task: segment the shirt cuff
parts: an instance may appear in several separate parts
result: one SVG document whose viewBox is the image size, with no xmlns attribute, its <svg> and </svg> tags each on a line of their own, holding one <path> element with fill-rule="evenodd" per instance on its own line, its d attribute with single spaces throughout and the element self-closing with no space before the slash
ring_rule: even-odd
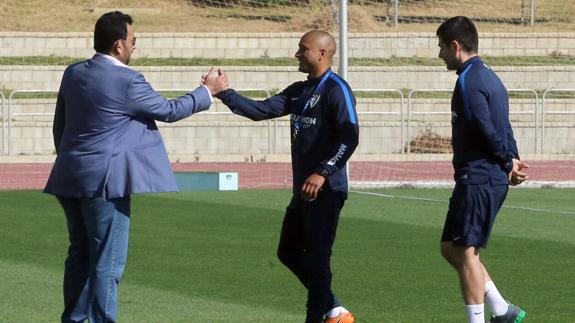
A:
<svg viewBox="0 0 575 323">
<path fill-rule="evenodd" d="M 330 175 L 331 175 L 330 169 L 322 165 L 321 165 L 316 168 L 315 168 L 314 172 L 326 178 Z"/>
<path fill-rule="evenodd" d="M 504 162 L 502 166 L 503 166 L 504 171 L 508 174 L 513 170 L 513 158 L 515 157 L 509 156 L 508 155 L 508 159 Z"/>
<path fill-rule="evenodd" d="M 213 97 L 209 89 L 206 85 L 201 85 L 205 88 L 209 95 L 210 99 L 210 103 L 213 103 Z"/>
</svg>

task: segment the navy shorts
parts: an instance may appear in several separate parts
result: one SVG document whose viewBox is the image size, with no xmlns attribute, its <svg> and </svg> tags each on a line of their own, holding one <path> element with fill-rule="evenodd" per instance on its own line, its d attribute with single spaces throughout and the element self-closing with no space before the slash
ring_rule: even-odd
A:
<svg viewBox="0 0 575 323">
<path fill-rule="evenodd" d="M 508 185 L 499 183 L 495 184 L 488 180 L 479 184 L 472 184 L 462 181 L 457 182 L 451 196 L 447 215 L 441 240 L 444 241 L 452 241 L 457 245 L 463 246 L 486 247 L 496 216 L 502 205 L 506 197 L 508 190 Z"/>
</svg>

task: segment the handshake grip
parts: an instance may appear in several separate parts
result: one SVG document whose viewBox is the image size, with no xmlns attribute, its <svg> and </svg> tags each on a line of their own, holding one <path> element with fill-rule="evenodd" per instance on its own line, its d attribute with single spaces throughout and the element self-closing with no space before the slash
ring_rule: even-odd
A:
<svg viewBox="0 0 575 323">
<path fill-rule="evenodd" d="M 216 72 L 212 66 L 207 74 L 202 75 L 200 84 L 208 88 L 212 96 L 216 96 L 223 91 L 229 89 L 229 80 L 227 74 L 219 67 Z"/>
</svg>

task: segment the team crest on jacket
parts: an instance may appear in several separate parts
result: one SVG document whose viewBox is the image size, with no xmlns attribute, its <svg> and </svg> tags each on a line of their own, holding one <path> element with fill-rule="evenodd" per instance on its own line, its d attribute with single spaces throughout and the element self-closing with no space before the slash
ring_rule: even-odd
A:
<svg viewBox="0 0 575 323">
<path fill-rule="evenodd" d="M 310 99 L 310 108 L 312 108 L 317 104 L 319 100 L 321 95 L 320 94 L 317 94 L 313 95 Z"/>
</svg>

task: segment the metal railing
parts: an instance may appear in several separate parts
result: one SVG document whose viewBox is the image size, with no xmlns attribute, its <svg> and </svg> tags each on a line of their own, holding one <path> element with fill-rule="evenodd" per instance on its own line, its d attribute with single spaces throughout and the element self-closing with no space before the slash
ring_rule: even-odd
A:
<svg viewBox="0 0 575 323">
<path fill-rule="evenodd" d="M 452 111 L 414 111 L 414 94 L 423 92 L 432 93 L 451 93 L 453 89 L 414 89 L 409 91 L 406 112 L 403 91 L 398 89 L 355 89 L 355 93 L 389 93 L 399 96 L 399 110 L 391 111 L 362 111 L 357 113 L 361 115 L 397 115 L 400 119 L 400 131 L 401 153 L 411 153 L 411 142 L 413 117 L 417 115 L 450 115 Z M 510 111 L 510 114 L 521 114 L 532 115 L 535 132 L 535 153 L 544 153 L 545 131 L 546 124 L 545 120 L 547 115 L 562 114 L 574 115 L 575 111 L 548 110 L 545 105 L 549 94 L 555 92 L 570 92 L 575 93 L 575 89 L 549 89 L 544 92 L 540 102 L 539 92 L 532 89 L 509 89 L 508 93 L 529 93 L 533 95 L 534 108 L 523 111 Z M 47 116 L 52 116 L 54 112 L 44 113 L 15 112 L 14 110 L 17 94 L 57 94 L 57 90 L 15 90 L 10 93 L 7 105 L 5 96 L 0 92 L 0 98 L 2 106 L 2 139 L 0 143 L 2 155 L 13 155 L 13 122 L 16 117 Z M 278 118 L 267 121 L 268 143 L 267 152 L 271 154 L 277 153 L 278 127 Z M 240 92 L 253 91 L 264 93 L 267 98 L 271 97 L 270 91 L 265 89 L 251 88 L 236 89 Z M 205 111 L 204 115 L 233 115 L 232 112 Z M 156 92 L 188 92 L 190 89 L 160 89 Z"/>
<path fill-rule="evenodd" d="M 267 120 L 268 136 L 268 153 L 271 154 L 272 152 L 275 153 L 276 147 L 275 141 L 276 134 L 275 130 L 272 135 L 272 120 Z M 271 97 L 271 93 L 269 90 L 261 88 L 240 88 L 234 90 L 237 92 L 261 92 L 265 93 L 267 99 Z M 201 113 L 204 115 L 211 115 L 215 116 L 220 115 L 235 115 L 231 111 L 221 112 L 209 110 Z M 160 93 L 179 92 L 186 93 L 190 91 L 190 89 L 155 89 L 155 91 Z"/>
<path fill-rule="evenodd" d="M 356 112 L 360 115 L 400 115 L 400 130 L 401 154 L 404 154 L 405 136 L 405 128 L 404 105 L 404 95 L 402 91 L 398 89 L 357 89 L 352 92 L 357 93 L 398 93 L 400 100 L 400 107 L 399 111 L 368 111 Z"/>
<path fill-rule="evenodd" d="M 544 91 L 542 97 L 541 120 L 541 139 L 540 143 L 541 147 L 540 151 L 544 153 L 543 149 L 545 140 L 545 124 L 546 126 L 545 120 L 547 115 L 575 115 L 575 110 L 570 111 L 562 110 L 547 110 L 546 105 L 547 95 L 554 92 L 557 93 L 575 93 L 575 89 L 548 89 Z"/>
<path fill-rule="evenodd" d="M 529 24 L 532 28 L 535 24 L 535 9 L 536 5 L 535 0 L 528 0 L 530 4 L 529 7 L 529 16 L 527 17 L 525 13 L 526 5 L 523 1 L 520 8 L 521 12 L 521 19 L 525 19 L 525 23 L 526 23 L 528 18 L 529 20 Z M 401 1 L 399 0 L 393 0 L 394 4 L 393 3 L 394 17 L 394 27 L 396 30 L 399 26 L 399 20 L 400 14 L 399 5 Z"/>
<path fill-rule="evenodd" d="M 7 142 L 7 150 L 6 155 L 12 155 L 12 150 L 11 146 L 12 140 L 12 121 L 14 117 L 21 116 L 53 116 L 53 113 L 13 113 L 13 104 L 14 98 L 13 98 L 15 94 L 24 93 L 47 93 L 45 94 L 53 93 L 57 94 L 59 90 L 37 90 L 34 89 L 30 90 L 15 90 L 11 92 L 9 96 L 8 119 L 8 134 L 6 142 Z"/>
<path fill-rule="evenodd" d="M 2 149 L 2 155 L 12 155 L 12 140 L 13 118 L 21 116 L 27 117 L 38 116 L 53 116 L 54 112 L 46 113 L 41 113 L 35 112 L 31 113 L 13 112 L 15 104 L 15 95 L 26 93 L 29 94 L 57 94 L 59 90 L 50 90 L 30 89 L 28 90 L 15 90 L 11 92 L 8 99 L 9 103 L 7 113 L 5 113 L 5 98 L 2 92 L 0 92 L 0 98 L 2 101 L 2 139 L 1 143 Z M 267 121 L 268 135 L 268 153 L 275 152 L 275 132 L 272 133 L 271 119 Z M 245 88 L 241 89 L 236 89 L 236 91 L 241 92 L 253 91 L 254 92 L 264 92 L 267 98 L 271 96 L 270 91 L 266 89 L 256 88 Z M 179 92 L 186 93 L 190 91 L 190 89 L 157 89 L 154 91 L 167 93 L 172 92 Z M 207 111 L 202 114 L 213 115 L 233 115 L 233 112 L 223 112 Z M 7 138 L 5 135 L 7 127 Z"/>
<path fill-rule="evenodd" d="M 5 155 L 5 139 L 6 119 L 5 102 L 5 98 L 4 94 L 0 90 L 1 108 L 1 116 L 2 124 L 1 135 L 2 137 L 0 142 L 1 150 L 1 155 Z"/>
<path fill-rule="evenodd" d="M 277 144 L 276 142 L 277 138 L 277 119 L 273 121 L 274 123 L 274 129 L 272 134 L 272 120 L 267 120 L 268 132 L 268 153 L 271 154 L 276 152 L 276 148 Z M 271 93 L 267 89 L 249 88 L 245 88 L 243 89 L 236 89 L 237 92 L 260 91 L 266 93 L 266 98 L 270 98 L 271 97 Z"/>
<path fill-rule="evenodd" d="M 414 89 L 409 92 L 408 99 L 407 133 L 407 154 L 411 153 L 411 123 L 413 115 L 451 115 L 451 111 L 431 111 L 419 112 L 413 111 L 413 93 L 452 93 L 453 89 Z M 535 137 L 534 146 L 536 153 L 540 152 L 539 143 L 543 139 L 539 140 L 540 136 L 538 132 L 539 122 L 539 96 L 536 90 L 532 89 L 507 89 L 508 93 L 534 93 L 534 109 L 526 111 L 509 111 L 510 114 L 520 115 L 521 114 L 533 115 L 533 120 L 535 132 Z"/>
<path fill-rule="evenodd" d="M 520 115 L 521 114 L 528 114 L 526 115 L 532 114 L 533 118 L 535 133 L 534 144 L 535 152 L 538 153 L 540 152 L 539 145 L 539 130 L 538 132 L 539 124 L 539 96 L 536 90 L 532 89 L 508 89 L 508 93 L 534 93 L 534 109 L 526 111 L 509 111 L 510 114 Z"/>
<path fill-rule="evenodd" d="M 411 123 L 413 115 L 451 115 L 451 111 L 439 111 L 417 112 L 413 112 L 413 100 L 412 98 L 414 93 L 452 93 L 454 89 L 414 89 L 409 91 L 408 98 L 408 110 L 406 130 L 407 134 L 407 145 L 406 149 L 408 154 L 412 153 L 411 152 Z"/>
</svg>

